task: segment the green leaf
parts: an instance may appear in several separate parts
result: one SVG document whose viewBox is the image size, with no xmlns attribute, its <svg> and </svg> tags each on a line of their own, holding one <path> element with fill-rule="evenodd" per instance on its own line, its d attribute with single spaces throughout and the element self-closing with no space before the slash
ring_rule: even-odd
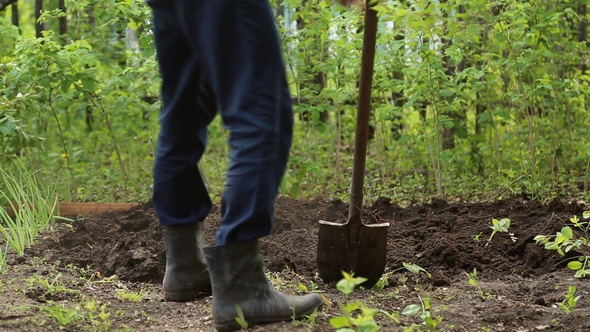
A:
<svg viewBox="0 0 590 332">
<path fill-rule="evenodd" d="M 417 265 L 410 263 L 403 262 L 402 265 L 403 263 L 404 268 L 414 274 L 418 275 L 421 271 L 425 273 L 430 277 L 431 277 L 431 274 L 421 267 Z"/>
<path fill-rule="evenodd" d="M 452 96 L 456 93 L 451 89 L 447 88 L 439 90 L 442 97 L 447 97 L 447 98 Z"/>
<path fill-rule="evenodd" d="M 568 268 L 574 271 L 580 270 L 583 266 L 583 264 L 581 262 L 577 261 L 570 261 L 567 265 Z"/>
<path fill-rule="evenodd" d="M 414 315 L 420 312 L 422 308 L 420 305 L 415 304 L 411 304 L 411 305 L 406 306 L 402 312 L 401 313 L 401 314 L 406 315 Z"/>
<path fill-rule="evenodd" d="M 573 236 L 573 231 L 571 227 L 567 226 L 565 227 L 563 227 L 560 232 L 563 237 L 567 239 L 571 239 Z"/>
<path fill-rule="evenodd" d="M 235 305 L 236 312 L 237 316 L 235 319 L 238 324 L 244 329 L 246 329 L 248 328 L 248 324 L 245 319 L 245 317 L 243 311 L 239 305 Z"/>
<path fill-rule="evenodd" d="M 94 92 L 95 90 L 96 84 L 95 80 L 89 77 L 84 77 L 82 78 L 81 79 L 82 84 L 84 88 L 84 89 L 90 92 Z"/>
<path fill-rule="evenodd" d="M 350 313 L 360 308 L 362 304 L 361 302 L 354 302 L 346 305 L 341 305 L 340 307 L 341 311 L 345 312 Z"/>
<path fill-rule="evenodd" d="M 336 287 L 339 291 L 346 295 L 348 295 L 352 293 L 355 287 L 355 285 L 347 280 L 348 279 L 342 279 L 337 283 Z"/>
<path fill-rule="evenodd" d="M 13 120 L 7 116 L 6 116 L 1 119 L 0 120 L 0 133 L 7 135 L 11 135 L 15 134 L 15 127 L 16 127 Z"/>
<path fill-rule="evenodd" d="M 330 319 L 330 322 L 331 326 L 338 329 L 339 328 L 350 327 L 350 321 L 348 317 L 340 316 L 336 317 L 334 317 Z"/>
</svg>

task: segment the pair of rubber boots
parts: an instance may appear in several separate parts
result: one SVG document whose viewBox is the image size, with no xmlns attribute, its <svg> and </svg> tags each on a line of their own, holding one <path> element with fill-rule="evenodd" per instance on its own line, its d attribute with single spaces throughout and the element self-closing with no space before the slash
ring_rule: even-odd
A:
<svg viewBox="0 0 590 332">
<path fill-rule="evenodd" d="M 200 222 L 193 226 L 163 226 L 164 239 L 166 246 L 166 270 L 163 282 L 164 298 L 169 301 L 183 302 L 193 300 L 205 293 L 213 293 L 213 319 L 217 331 L 231 331 L 241 329 L 236 319 L 238 317 L 236 305 L 241 309 L 249 326 L 257 324 L 289 320 L 311 314 L 324 303 L 319 294 L 311 294 L 303 296 L 290 296 L 276 290 L 270 285 L 263 271 L 263 263 L 258 239 L 219 246 L 204 247 L 204 238 L 203 223 Z"/>
</svg>

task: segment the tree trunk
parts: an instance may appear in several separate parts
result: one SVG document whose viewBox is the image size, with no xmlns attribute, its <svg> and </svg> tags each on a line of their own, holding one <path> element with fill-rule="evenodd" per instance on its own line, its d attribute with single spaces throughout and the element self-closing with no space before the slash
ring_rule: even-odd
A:
<svg viewBox="0 0 590 332">
<path fill-rule="evenodd" d="M 95 27 L 95 23 L 94 8 L 94 4 L 89 4 L 89 5 L 86 11 L 88 16 L 88 23 L 90 26 L 90 27 L 92 31 Z"/>
<path fill-rule="evenodd" d="M 0 0 L 0 11 L 1 11 L 8 7 L 9 5 L 14 4 L 15 4 L 17 0 Z"/>
<path fill-rule="evenodd" d="M 442 114 L 452 119 L 454 124 L 453 127 L 447 128 L 443 128 L 442 137 L 442 146 L 443 150 L 449 150 L 455 148 L 455 138 L 458 128 L 465 126 L 466 114 L 465 108 L 463 106 L 459 111 L 455 112 L 449 111 Z M 450 57 L 446 55 L 442 57 L 445 64 L 445 72 L 449 77 L 453 77 L 465 69 L 466 65 L 465 59 L 457 66 L 453 65 Z M 453 43 L 452 39 L 448 37 L 441 38 L 444 45 L 451 47 Z M 464 6 L 459 6 L 459 13 L 465 13 L 465 9 Z M 443 15 L 444 19 L 451 19 L 446 11 Z M 454 96 L 446 98 L 450 105 Z M 441 0 L 440 3 L 446 3 L 446 0 Z"/>
<path fill-rule="evenodd" d="M 43 8 L 43 0 L 35 0 L 35 25 L 36 37 L 41 39 L 42 35 L 42 31 L 44 30 L 44 24 L 40 23 L 39 20 L 40 15 L 41 17 L 41 12 Z"/>
<path fill-rule="evenodd" d="M 66 35 L 68 31 L 67 22 L 67 16 L 64 16 L 59 18 L 59 32 L 60 36 L 64 36 Z M 63 13 L 67 13 L 67 10 L 65 4 L 65 0 L 59 0 L 58 6 L 59 10 L 63 12 Z"/>
<path fill-rule="evenodd" d="M 299 90 L 308 89 L 314 93 L 314 97 L 319 95 L 326 86 L 327 75 L 323 72 L 312 69 L 304 74 L 311 76 L 311 78 L 301 81 L 299 85 Z M 316 115 L 315 113 L 316 120 L 324 123 L 328 121 L 329 117 L 329 112 L 325 110 Z M 300 113 L 300 119 L 304 121 L 310 121 L 314 120 L 314 115 L 307 112 Z M 301 30 L 305 28 L 305 23 L 302 18 L 297 18 L 297 29 Z M 327 50 L 326 52 L 318 52 L 318 57 L 326 57 Z M 304 0 L 301 6 L 311 6 L 313 5 Z M 320 39 L 313 36 L 307 36 L 307 38 L 312 38 L 316 40 Z M 310 68 L 312 67 L 311 63 L 308 63 L 305 68 Z M 324 59 L 317 59 L 318 62 L 324 61 Z M 313 23 L 314 19 L 313 17 L 309 19 Z M 319 101 L 314 101 L 312 102 L 316 103 Z"/>
<path fill-rule="evenodd" d="M 582 18 L 578 28 L 578 41 L 581 42 L 586 42 L 587 40 L 587 29 L 589 24 L 587 14 L 587 5 L 585 4 L 581 4 L 578 9 L 578 13 L 580 16 Z M 588 63 L 586 61 L 582 61 L 580 65 L 580 68 L 583 76 L 585 74 L 588 67 Z"/>
<path fill-rule="evenodd" d="M 18 27 L 19 25 L 19 15 L 18 6 L 16 2 L 15 2 L 12 4 L 11 13 L 12 24 Z"/>
</svg>

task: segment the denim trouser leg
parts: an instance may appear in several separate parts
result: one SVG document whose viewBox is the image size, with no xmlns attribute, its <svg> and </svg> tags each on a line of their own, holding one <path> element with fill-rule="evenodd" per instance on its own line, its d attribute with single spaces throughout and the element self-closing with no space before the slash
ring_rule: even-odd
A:
<svg viewBox="0 0 590 332">
<path fill-rule="evenodd" d="M 163 78 L 162 96 L 164 103 L 160 119 L 162 125 L 158 143 L 154 175 L 154 201 L 161 223 L 165 225 L 193 223 L 203 219 L 210 209 L 210 200 L 196 165 L 206 146 L 206 128 L 219 108 L 226 128 L 230 131 L 230 162 L 225 190 L 222 197 L 222 220 L 216 241 L 218 245 L 250 239 L 270 234 L 275 198 L 285 169 L 292 137 L 293 117 L 290 97 L 275 24 L 267 0 L 177 0 L 149 0 L 154 12 L 155 37 L 158 49 L 158 58 Z"/>
<path fill-rule="evenodd" d="M 211 201 L 196 164 L 204 152 L 206 144 L 207 126 L 215 115 L 215 106 L 208 100 L 209 96 L 203 92 L 207 90 L 202 78 L 201 64 L 189 43 L 182 34 L 182 29 L 177 20 L 174 8 L 169 1 L 154 2 L 154 31 L 158 60 L 163 81 L 161 91 L 163 103 L 159 118 L 161 126 L 158 139 L 154 169 L 154 189 L 153 202 L 161 224 L 169 226 L 190 224 L 204 219 L 210 211 Z"/>
</svg>

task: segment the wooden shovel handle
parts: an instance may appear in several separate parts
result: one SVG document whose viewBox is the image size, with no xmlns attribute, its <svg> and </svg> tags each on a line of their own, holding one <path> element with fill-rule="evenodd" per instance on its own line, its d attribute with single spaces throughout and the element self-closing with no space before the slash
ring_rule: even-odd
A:
<svg viewBox="0 0 590 332">
<path fill-rule="evenodd" d="M 357 118 L 355 133 L 355 138 L 354 157 L 352 175 L 352 182 L 350 192 L 349 217 L 349 221 L 357 220 L 360 225 L 361 210 L 363 202 L 363 196 L 364 178 L 366 159 L 371 101 L 372 86 L 376 43 L 377 27 L 378 20 L 376 11 L 371 8 L 371 1 L 367 0 L 366 4 L 365 19 L 361 65 Z"/>
</svg>

